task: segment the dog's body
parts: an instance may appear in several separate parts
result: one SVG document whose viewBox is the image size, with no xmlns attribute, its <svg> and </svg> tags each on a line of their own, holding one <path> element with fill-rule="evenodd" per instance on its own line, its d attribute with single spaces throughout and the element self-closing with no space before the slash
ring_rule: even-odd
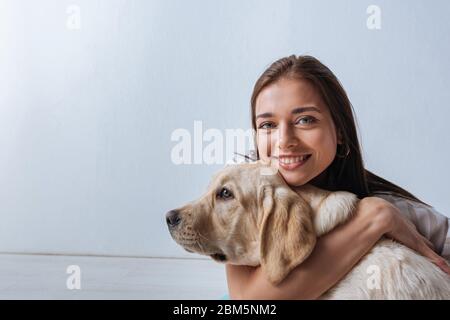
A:
<svg viewBox="0 0 450 320">
<path fill-rule="evenodd" d="M 444 273 L 435 265 L 422 256 L 410 249 L 398 243 L 388 239 L 381 239 L 371 250 L 340 282 L 320 298 L 325 299 L 450 299 L 450 277 Z M 354 194 L 347 192 L 329 192 L 306 185 L 299 193 L 312 207 L 314 212 L 314 226 L 317 237 L 325 234 L 333 229 L 338 225 L 350 219 L 358 200 Z"/>
<path fill-rule="evenodd" d="M 372 249 L 340 282 L 320 298 L 325 299 L 450 299 L 450 277 L 424 257 L 418 254 L 412 250 L 396 242 L 386 239 L 382 239 Z"/>
<path fill-rule="evenodd" d="M 307 258 L 313 249 L 317 238 L 350 219 L 358 201 L 356 196 L 348 192 L 330 192 L 307 185 L 301 187 L 295 192 L 289 188 L 279 175 L 270 171 L 264 164 L 258 162 L 251 164 L 243 164 L 225 168 L 215 178 L 208 193 L 199 200 L 168 214 L 167 220 L 173 238 L 188 251 L 211 256 L 214 260 L 242 265 L 262 266 L 270 281 L 276 284 L 283 280 L 289 272 Z M 382 239 L 372 249 L 341 281 L 320 298 L 325 299 L 450 299 L 450 277 L 424 257 L 404 246 L 391 240 Z"/>
</svg>

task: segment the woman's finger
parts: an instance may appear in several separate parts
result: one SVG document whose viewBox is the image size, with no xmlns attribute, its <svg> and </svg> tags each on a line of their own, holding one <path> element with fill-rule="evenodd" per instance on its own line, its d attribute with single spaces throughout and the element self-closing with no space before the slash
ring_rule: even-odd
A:
<svg viewBox="0 0 450 320">
<path fill-rule="evenodd" d="M 450 267 L 447 263 L 444 258 L 439 255 L 424 244 L 419 251 L 422 255 L 426 257 L 430 260 L 441 269 L 441 270 L 450 275 Z"/>
<path fill-rule="evenodd" d="M 437 261 L 436 264 L 438 267 L 449 275 L 450 275 L 450 267 L 444 259 Z"/>
</svg>

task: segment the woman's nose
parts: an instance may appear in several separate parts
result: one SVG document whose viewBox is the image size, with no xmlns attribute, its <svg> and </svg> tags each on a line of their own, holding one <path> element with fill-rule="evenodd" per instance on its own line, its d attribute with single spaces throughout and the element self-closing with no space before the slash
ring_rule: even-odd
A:
<svg viewBox="0 0 450 320">
<path fill-rule="evenodd" d="M 293 129 L 286 125 L 282 126 L 280 126 L 280 130 L 278 130 L 278 140 L 279 148 L 282 149 L 288 149 L 297 145 L 298 143 L 298 139 L 295 135 L 295 133 Z"/>
</svg>

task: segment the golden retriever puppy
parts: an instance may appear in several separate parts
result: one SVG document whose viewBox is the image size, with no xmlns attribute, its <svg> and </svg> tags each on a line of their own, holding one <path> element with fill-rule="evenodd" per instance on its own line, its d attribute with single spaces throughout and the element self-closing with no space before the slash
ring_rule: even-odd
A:
<svg viewBox="0 0 450 320">
<path fill-rule="evenodd" d="M 206 193 L 199 199 L 166 214 L 166 219 L 172 238 L 187 251 L 209 256 L 220 262 L 240 265 L 261 266 L 270 281 L 275 284 L 281 282 L 291 270 L 300 264 L 308 257 L 315 245 L 317 237 L 328 232 L 351 217 L 358 199 L 354 194 L 347 192 L 330 192 L 308 185 L 303 185 L 298 193 L 292 190 L 274 168 L 259 161 L 251 163 L 229 165 L 215 175 Z M 352 270 L 346 277 L 324 295 L 322 299 L 450 299 L 450 277 L 425 258 L 406 247 L 391 240 L 382 239 L 375 246 Z"/>
</svg>

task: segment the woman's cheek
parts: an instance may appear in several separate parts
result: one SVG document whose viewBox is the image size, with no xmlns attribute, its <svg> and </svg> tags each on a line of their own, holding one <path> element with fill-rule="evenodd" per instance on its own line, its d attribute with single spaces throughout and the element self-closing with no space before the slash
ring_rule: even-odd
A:
<svg viewBox="0 0 450 320">
<path fill-rule="evenodd" d="M 321 161 L 327 163 L 325 164 L 330 164 L 334 159 L 336 151 L 337 146 L 337 142 L 335 138 L 331 134 L 324 134 L 319 136 L 316 142 L 316 145 L 320 151 L 321 157 Z"/>
<path fill-rule="evenodd" d="M 271 154 L 272 148 L 273 150 L 273 145 L 274 141 L 272 141 L 273 135 L 263 134 L 264 133 L 259 133 L 257 137 L 257 141 L 259 154 L 262 159 L 264 160 L 268 160 Z"/>
</svg>

